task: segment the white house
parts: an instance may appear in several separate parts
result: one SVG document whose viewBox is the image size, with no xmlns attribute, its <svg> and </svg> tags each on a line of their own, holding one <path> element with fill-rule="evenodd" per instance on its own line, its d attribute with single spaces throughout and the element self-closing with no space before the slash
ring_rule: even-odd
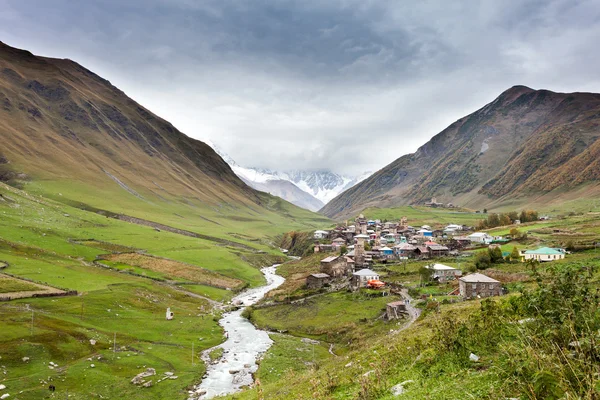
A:
<svg viewBox="0 0 600 400">
<path fill-rule="evenodd" d="M 442 264 L 435 264 L 424 267 L 433 271 L 433 279 L 440 282 L 444 282 L 455 279 L 462 276 L 462 271 L 458 269 Z"/>
<path fill-rule="evenodd" d="M 447 230 L 451 230 L 455 231 L 457 230 L 461 230 L 463 229 L 462 225 L 453 224 L 449 224 L 445 229 Z"/>
<path fill-rule="evenodd" d="M 486 233 L 482 232 L 476 232 L 474 233 L 467 236 L 467 237 L 472 243 L 489 244 L 493 241 L 493 237 Z"/>
<path fill-rule="evenodd" d="M 380 276 L 375 272 L 369 269 L 362 269 L 353 273 L 352 278 L 352 283 L 354 287 L 366 287 L 369 280 L 379 280 Z"/>
<path fill-rule="evenodd" d="M 534 250 L 527 250 L 522 252 L 523 257 L 524 255 L 524 260 L 528 260 L 533 259 L 542 262 L 559 260 L 565 258 L 565 251 L 562 249 L 544 247 Z"/>
<path fill-rule="evenodd" d="M 322 230 L 318 230 L 314 232 L 314 239 L 324 239 L 328 237 L 329 233 L 329 232 Z"/>
</svg>

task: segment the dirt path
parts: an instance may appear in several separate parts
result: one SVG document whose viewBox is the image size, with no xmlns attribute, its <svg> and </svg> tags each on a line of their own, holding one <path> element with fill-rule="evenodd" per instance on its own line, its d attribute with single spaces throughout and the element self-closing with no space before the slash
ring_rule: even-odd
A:
<svg viewBox="0 0 600 400">
<path fill-rule="evenodd" d="M 409 321 L 404 325 L 400 328 L 392 332 L 393 335 L 397 334 L 408 328 L 417 320 L 421 313 L 421 310 L 413 306 L 414 299 L 409 295 L 407 289 L 402 289 L 400 294 L 406 302 L 408 299 L 408 304 L 406 304 L 406 308 L 408 312 L 409 316 Z"/>
</svg>

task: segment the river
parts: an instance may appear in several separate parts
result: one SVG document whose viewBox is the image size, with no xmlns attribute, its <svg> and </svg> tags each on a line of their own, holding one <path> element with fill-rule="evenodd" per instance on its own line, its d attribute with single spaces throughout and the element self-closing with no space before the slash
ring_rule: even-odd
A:
<svg viewBox="0 0 600 400">
<path fill-rule="evenodd" d="M 216 396 L 234 393 L 253 383 L 253 375 L 258 369 L 257 359 L 269 349 L 273 342 L 266 331 L 259 330 L 245 318 L 241 315 L 245 307 L 250 306 L 262 299 L 266 293 L 280 286 L 286 279 L 276 274 L 277 265 L 260 269 L 267 281 L 267 285 L 246 290 L 232 300 L 233 304 L 238 304 L 242 307 L 235 311 L 224 314 L 219 323 L 225 330 L 227 339 L 223 344 L 219 345 L 224 351 L 223 357 L 215 363 L 211 363 L 208 353 L 215 348 L 203 351 L 202 358 L 207 365 L 207 372 L 201 383 L 194 390 L 194 394 L 189 396 L 189 400 L 208 399 Z"/>
</svg>

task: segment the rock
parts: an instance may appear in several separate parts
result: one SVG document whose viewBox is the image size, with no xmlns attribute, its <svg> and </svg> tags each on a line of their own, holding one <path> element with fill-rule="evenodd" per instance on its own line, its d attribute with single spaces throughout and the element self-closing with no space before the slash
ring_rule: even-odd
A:
<svg viewBox="0 0 600 400">
<path fill-rule="evenodd" d="M 475 353 L 470 353 L 469 358 L 470 360 L 474 362 L 478 362 L 480 358 L 480 357 L 474 354 Z"/>
<path fill-rule="evenodd" d="M 142 386 L 146 388 L 150 387 L 154 384 L 153 383 L 152 381 L 150 381 L 143 383 L 143 385 Z"/>
<path fill-rule="evenodd" d="M 230 369 L 229 372 L 231 374 L 236 374 L 240 372 L 239 370 Z"/>
<path fill-rule="evenodd" d="M 0 390 L 5 390 L 6 388 L 7 387 L 3 384 L 0 384 Z"/>
<path fill-rule="evenodd" d="M 90 366 L 91 368 L 95 368 L 95 364 L 91 364 Z"/>
<path fill-rule="evenodd" d="M 27 362 L 31 359 L 28 357 L 23 357 L 22 360 L 23 362 Z"/>
<path fill-rule="evenodd" d="M 344 366 L 347 368 L 352 366 L 354 364 L 351 362 L 348 363 Z"/>
<path fill-rule="evenodd" d="M 405 391 L 405 386 L 410 383 L 412 383 L 415 381 L 411 380 L 407 380 L 392 387 L 390 390 L 394 396 L 398 396 L 404 393 Z"/>
<path fill-rule="evenodd" d="M 175 374 L 172 372 L 165 372 L 164 375 L 168 376 L 172 376 Z"/>
<path fill-rule="evenodd" d="M 367 377 L 371 374 L 375 372 L 375 370 L 371 370 L 363 374 L 364 377 Z"/>
<path fill-rule="evenodd" d="M 156 375 L 156 370 L 153 368 L 147 368 L 146 371 L 142 372 L 134 377 L 131 381 L 131 383 L 136 385 L 140 385 L 144 383 L 144 378 L 151 376 Z"/>
<path fill-rule="evenodd" d="M 251 368 L 251 364 L 244 364 L 244 368 L 248 368 L 246 369 Z"/>
<path fill-rule="evenodd" d="M 90 344 L 92 345 L 94 345 L 98 342 L 96 340 L 92 339 L 90 339 Z"/>
<path fill-rule="evenodd" d="M 6 399 L 11 396 L 9 395 L 11 394 L 5 393 L 7 394 L 2 394 L 4 395 L 0 396 L 0 399 Z"/>
<path fill-rule="evenodd" d="M 174 375 L 172 376 L 171 376 L 168 378 L 174 380 L 179 378 L 177 377 L 179 376 Z"/>
</svg>

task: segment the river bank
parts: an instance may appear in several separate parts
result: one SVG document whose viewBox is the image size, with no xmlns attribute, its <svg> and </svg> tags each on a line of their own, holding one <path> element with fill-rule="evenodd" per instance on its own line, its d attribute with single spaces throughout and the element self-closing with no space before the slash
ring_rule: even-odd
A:
<svg viewBox="0 0 600 400">
<path fill-rule="evenodd" d="M 189 400 L 208 399 L 221 395 L 234 393 L 253 383 L 253 375 L 258 369 L 257 359 L 269 349 L 273 343 L 267 332 L 258 329 L 242 315 L 245 308 L 254 304 L 264 297 L 266 293 L 278 287 L 284 283 L 285 279 L 276 274 L 277 265 L 260 269 L 267 281 L 267 285 L 247 290 L 234 298 L 232 303 L 240 306 L 240 309 L 224 314 L 219 323 L 223 327 L 227 340 L 216 348 L 222 348 L 223 356 L 219 359 L 212 362 L 209 355 L 215 348 L 211 348 L 203 352 L 201 358 L 207 365 L 207 370 L 201 384 L 194 388 L 194 394 L 190 395 Z"/>
</svg>

